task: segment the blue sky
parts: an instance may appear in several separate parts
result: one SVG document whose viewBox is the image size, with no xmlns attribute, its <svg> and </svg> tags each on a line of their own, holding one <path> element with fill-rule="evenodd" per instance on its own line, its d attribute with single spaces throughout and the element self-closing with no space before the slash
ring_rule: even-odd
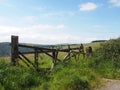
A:
<svg viewBox="0 0 120 90">
<path fill-rule="evenodd" d="M 10 43 L 10 39 L 11 35 L 18 35 L 20 38 L 20 42 L 34 43 L 45 44 L 50 44 L 71 43 L 82 43 L 91 42 L 92 40 L 96 40 L 107 39 L 116 38 L 120 37 L 120 0 L 0 0 L 0 42 L 5 42 L 9 41 Z"/>
</svg>

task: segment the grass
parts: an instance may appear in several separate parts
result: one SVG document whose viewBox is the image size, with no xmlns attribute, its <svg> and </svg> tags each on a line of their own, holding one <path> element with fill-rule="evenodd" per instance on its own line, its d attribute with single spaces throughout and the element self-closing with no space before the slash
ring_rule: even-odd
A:
<svg viewBox="0 0 120 90">
<path fill-rule="evenodd" d="M 93 43 L 90 43 L 84 44 L 85 48 L 90 46 L 93 47 L 93 51 L 94 51 L 100 47 L 101 45 L 105 43 L 106 42 L 97 42 Z"/>
<path fill-rule="evenodd" d="M 80 90 L 78 89 L 85 90 L 91 90 L 91 88 L 94 88 L 99 85 L 99 75 L 97 75 L 91 68 L 90 70 L 85 60 L 82 60 L 82 59 L 77 62 L 73 59 L 69 60 L 71 61 L 64 62 L 66 63 L 61 62 L 57 65 L 55 65 L 55 66 L 51 72 L 39 71 L 41 72 L 36 72 L 32 69 L 24 67 L 14 67 L 10 65 L 10 64 L 3 61 L 0 62 L 0 89 L 3 90 L 25 90 L 29 89 L 36 90 Z"/>
<path fill-rule="evenodd" d="M 100 43 L 94 43 L 85 45 L 85 47 L 90 46 L 92 46 L 94 49 L 94 53 L 92 57 L 87 57 L 85 60 L 81 55 L 80 60 L 75 61 L 74 58 L 65 62 L 60 62 L 56 65 L 54 67 L 52 71 L 46 71 L 42 70 L 39 72 L 37 72 L 30 68 L 17 66 L 15 67 L 11 66 L 11 64 L 7 62 L 5 62 L 6 60 L 1 59 L 0 62 L 0 90 L 93 90 L 97 88 L 102 82 L 101 78 L 109 78 L 120 79 L 120 43 L 120 39 L 116 39 L 118 40 L 111 40 L 107 42 L 102 44 Z M 39 67 L 49 67 L 51 64 L 52 60 L 53 59 L 48 57 L 43 54 L 40 54 L 39 57 Z M 64 53 L 60 53 L 59 56 L 60 60 L 64 55 L 67 55 Z M 30 55 L 30 59 L 34 58 L 32 57 L 34 56 Z M 45 60 L 41 60 L 41 58 L 43 59 Z M 32 62 L 34 61 L 32 60 L 31 60 Z"/>
<path fill-rule="evenodd" d="M 26 89 L 30 90 L 29 89 L 39 85 L 46 79 L 47 79 L 45 73 L 43 72 L 38 73 L 33 70 L 33 69 L 22 67 L 14 67 L 7 63 L 3 61 L 0 61 L 0 90 L 28 90 Z"/>
<path fill-rule="evenodd" d="M 77 62 L 77 63 L 73 60 L 71 61 L 66 63 L 62 63 L 58 65 L 56 65 L 50 74 L 50 81 L 47 82 L 40 86 L 35 88 L 34 90 L 90 90 L 94 88 L 99 85 L 98 79 L 99 81 L 99 75 L 95 75 L 97 74 L 95 73 L 90 69 L 88 67 L 85 61 L 84 60 L 80 61 Z"/>
</svg>

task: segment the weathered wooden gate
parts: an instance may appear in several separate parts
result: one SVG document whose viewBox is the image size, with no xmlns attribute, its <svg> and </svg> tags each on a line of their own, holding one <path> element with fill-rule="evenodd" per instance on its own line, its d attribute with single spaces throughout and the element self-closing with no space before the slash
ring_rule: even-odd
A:
<svg viewBox="0 0 120 90">
<path fill-rule="evenodd" d="M 11 61 L 14 66 L 16 66 L 18 64 L 18 60 L 22 60 L 29 68 L 31 64 L 37 71 L 38 69 L 39 64 L 38 61 L 38 55 L 39 53 L 43 53 L 51 57 L 52 57 L 52 68 L 56 63 L 57 61 L 61 61 L 63 60 L 58 59 L 58 53 L 61 52 L 65 52 L 69 53 L 65 56 L 63 61 L 66 61 L 68 59 L 70 59 L 71 55 L 69 55 L 73 53 L 73 55 L 75 58 L 76 60 L 76 55 L 79 54 L 80 54 L 79 49 L 80 48 L 70 48 L 70 46 L 69 44 L 67 49 L 61 49 L 47 48 L 40 47 L 27 45 L 21 44 L 20 45 L 18 41 L 19 37 L 17 36 L 11 36 Z M 27 52 L 21 52 L 19 49 L 19 47 L 29 48 L 34 50 L 35 51 Z M 24 55 L 26 54 L 34 54 L 34 62 L 33 62 L 28 58 Z M 79 51 L 74 51 L 74 50 L 78 50 Z"/>
</svg>

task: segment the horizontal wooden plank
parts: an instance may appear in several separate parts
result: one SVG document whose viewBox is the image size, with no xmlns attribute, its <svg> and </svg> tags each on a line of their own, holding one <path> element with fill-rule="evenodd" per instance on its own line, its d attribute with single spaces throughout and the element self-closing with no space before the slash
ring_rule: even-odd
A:
<svg viewBox="0 0 120 90">
<path fill-rule="evenodd" d="M 32 49 L 43 50 L 57 50 L 55 49 L 43 48 L 43 47 L 31 46 L 26 45 L 18 44 L 19 47 L 32 48 Z"/>
<path fill-rule="evenodd" d="M 53 49 L 40 47 L 34 46 L 30 46 L 26 45 L 18 44 L 19 47 L 32 48 L 32 49 L 43 50 L 48 50 L 45 52 L 49 51 L 47 52 L 52 51 L 50 52 L 55 51 L 59 51 L 68 52 L 70 50 L 76 50 L 80 48 L 76 48 L 64 49 Z"/>
</svg>

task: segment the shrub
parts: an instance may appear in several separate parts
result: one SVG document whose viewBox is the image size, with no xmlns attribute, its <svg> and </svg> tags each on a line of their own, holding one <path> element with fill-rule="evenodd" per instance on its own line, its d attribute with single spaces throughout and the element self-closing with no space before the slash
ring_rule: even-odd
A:
<svg viewBox="0 0 120 90">
<path fill-rule="evenodd" d="M 89 67 L 93 67 L 91 68 L 95 69 L 96 72 L 107 78 L 120 78 L 119 74 L 120 74 L 119 70 L 120 72 L 120 38 L 117 39 L 113 40 L 110 40 L 101 45 L 101 47 L 96 50 L 94 55 L 96 55 L 91 59 L 93 59 L 92 62 L 89 63 Z"/>
<path fill-rule="evenodd" d="M 103 44 L 100 46 L 102 47 L 97 50 L 96 51 L 97 54 L 96 55 L 101 57 L 101 60 L 111 61 L 116 67 L 120 68 L 120 63 L 119 65 L 120 61 L 120 38 L 115 40 L 110 40 L 104 44 Z"/>
</svg>

